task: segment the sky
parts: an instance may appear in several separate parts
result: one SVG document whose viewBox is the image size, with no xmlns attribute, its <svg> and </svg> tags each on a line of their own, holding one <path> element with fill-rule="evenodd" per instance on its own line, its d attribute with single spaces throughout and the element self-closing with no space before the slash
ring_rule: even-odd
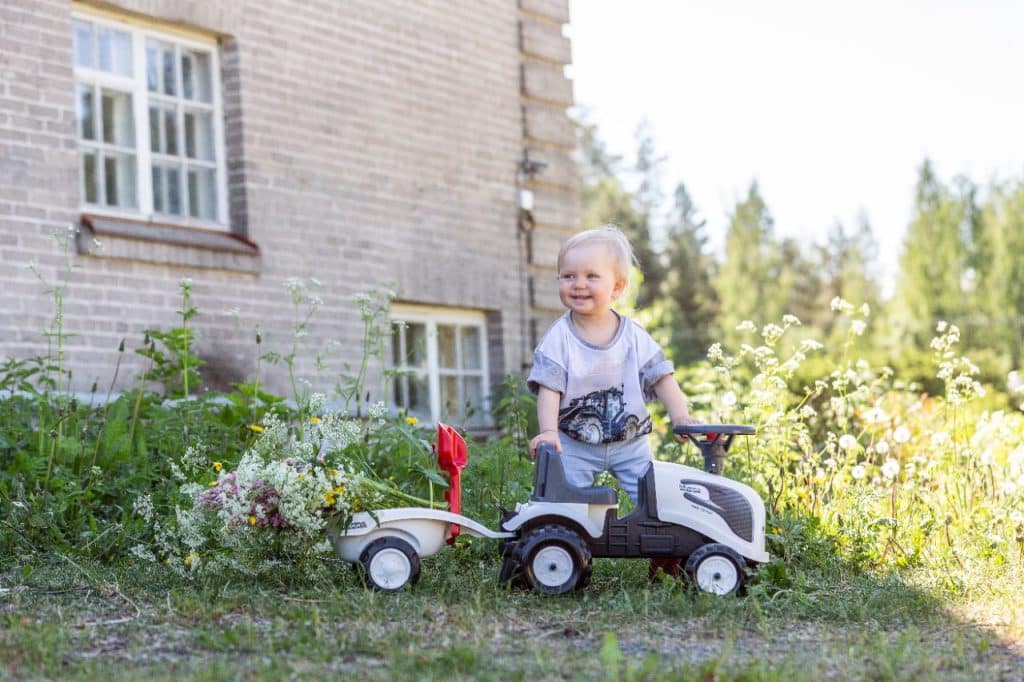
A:
<svg viewBox="0 0 1024 682">
<path fill-rule="evenodd" d="M 1005 0 L 570 0 L 570 23 L 566 31 L 572 42 L 573 62 L 566 72 L 573 81 L 577 108 L 597 128 L 608 149 L 628 161 L 634 157 L 635 130 L 646 119 L 659 152 L 667 157 L 662 175 L 667 196 L 679 181 L 685 183 L 707 225 L 711 246 L 721 254 L 729 213 L 755 179 L 774 219 L 776 235 L 820 243 L 836 220 L 852 231 L 866 214 L 879 246 L 879 271 L 888 290 L 895 278 L 906 227 L 912 216 L 914 185 L 923 159 L 930 158 L 941 181 L 963 174 L 979 184 L 1024 178 L 1024 1 Z"/>
</svg>

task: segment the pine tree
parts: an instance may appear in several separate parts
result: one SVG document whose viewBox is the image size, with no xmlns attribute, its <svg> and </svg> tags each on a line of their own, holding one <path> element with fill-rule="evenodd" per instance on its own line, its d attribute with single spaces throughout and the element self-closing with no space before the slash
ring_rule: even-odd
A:
<svg viewBox="0 0 1024 682">
<path fill-rule="evenodd" d="M 973 190 L 968 186 L 961 185 L 959 194 L 952 192 L 937 179 L 930 161 L 926 160 L 921 167 L 916 188 L 915 215 L 907 230 L 900 262 L 900 274 L 894 298 L 895 315 L 892 320 L 893 329 L 900 341 L 921 348 L 927 348 L 938 321 L 945 321 L 962 325 L 967 320 L 971 305 L 965 294 L 970 294 L 970 280 L 968 268 L 970 249 L 969 238 L 973 216 Z"/>
<path fill-rule="evenodd" d="M 732 346 L 740 338 L 735 329 L 741 321 L 750 320 L 758 324 L 779 321 L 784 313 L 783 307 L 790 294 L 780 280 L 782 262 L 778 245 L 775 240 L 773 221 L 755 181 L 751 185 L 745 198 L 736 205 L 727 230 L 725 259 L 717 277 L 716 286 L 721 302 L 721 312 L 719 318 L 723 339 Z"/>
<path fill-rule="evenodd" d="M 1007 357 L 1010 367 L 1021 368 L 1024 354 L 1024 260 L 1021 256 L 1024 252 L 1024 181 L 992 187 L 989 200 L 982 210 L 978 223 L 974 248 L 979 309 L 989 323 L 986 337 L 990 347 L 997 349 Z"/>
<path fill-rule="evenodd" d="M 836 297 L 840 297 L 858 306 L 866 303 L 872 311 L 878 312 L 881 305 L 881 291 L 875 266 L 878 256 L 878 245 L 867 217 L 863 214 L 858 217 L 858 229 L 851 235 L 838 220 L 829 231 L 826 246 L 822 251 L 822 284 L 816 305 L 819 312 L 814 318 L 807 320 L 813 325 L 822 329 L 827 337 L 832 334 L 836 319 L 829 309 L 829 302 Z"/>
<path fill-rule="evenodd" d="M 638 126 L 636 133 L 636 158 L 635 171 L 640 183 L 634 197 L 634 208 L 636 219 L 627 225 L 619 225 L 630 240 L 636 257 L 644 276 L 644 283 L 637 295 L 637 308 L 648 308 L 657 297 L 665 276 L 665 269 L 657 247 L 654 228 L 663 201 L 660 170 L 665 158 L 657 153 L 649 124 L 645 121 Z"/>
<path fill-rule="evenodd" d="M 718 296 L 713 284 L 716 272 L 714 257 L 707 250 L 707 238 L 704 221 L 698 218 L 697 209 L 684 184 L 680 183 L 675 189 L 673 211 L 668 225 L 665 251 L 666 271 L 661 290 L 668 309 L 666 322 L 669 328 L 671 354 L 676 361 L 682 363 L 692 362 L 704 357 L 708 348 L 717 335 L 715 321 L 719 306 Z"/>
</svg>

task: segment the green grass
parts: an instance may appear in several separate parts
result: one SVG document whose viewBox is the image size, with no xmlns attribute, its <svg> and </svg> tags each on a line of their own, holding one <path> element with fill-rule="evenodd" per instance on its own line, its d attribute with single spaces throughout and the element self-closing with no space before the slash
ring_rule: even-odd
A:
<svg viewBox="0 0 1024 682">
<path fill-rule="evenodd" d="M 1024 670 L 1019 619 L 994 628 L 956 615 L 975 603 L 1013 600 L 1013 583 L 990 584 L 997 589 L 957 595 L 926 587 L 931 575 L 873 575 L 842 567 L 794 576 L 794 588 L 768 595 L 754 591 L 742 598 L 719 598 L 696 594 L 670 579 L 650 585 L 643 561 L 597 560 L 592 586 L 568 598 L 546 598 L 521 590 L 505 590 L 496 585 L 497 561 L 488 542 L 446 550 L 424 561 L 422 578 L 416 588 L 389 595 L 366 591 L 349 566 L 331 562 L 311 576 L 285 570 L 272 581 L 222 577 L 187 582 L 161 567 L 113 567 L 67 560 L 55 555 L 7 559 L 0 576 L 0 679 L 263 679 L 345 677 L 361 679 L 574 679 L 814 680 L 832 677 L 846 679 L 1020 679 Z"/>
</svg>

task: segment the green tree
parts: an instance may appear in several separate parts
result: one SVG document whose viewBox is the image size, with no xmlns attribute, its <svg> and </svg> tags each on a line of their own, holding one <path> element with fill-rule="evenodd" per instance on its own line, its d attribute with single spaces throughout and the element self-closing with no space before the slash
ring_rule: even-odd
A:
<svg viewBox="0 0 1024 682">
<path fill-rule="evenodd" d="M 1020 258 L 1024 250 L 1024 181 L 993 186 L 989 194 L 989 199 L 981 210 L 981 217 L 977 225 L 974 247 L 976 275 L 976 298 L 979 310 L 989 322 L 987 338 L 990 345 L 1006 355 L 1012 367 L 1022 367 L 1022 348 L 1024 344 L 1024 258 Z"/>
<path fill-rule="evenodd" d="M 926 349 L 939 319 L 963 325 L 968 318 L 972 290 L 969 263 L 971 259 L 971 237 L 975 217 L 973 188 L 967 183 L 961 183 L 957 193 L 942 184 L 936 176 L 930 161 L 925 160 L 920 169 L 916 187 L 914 216 L 907 230 L 900 261 L 900 273 L 894 297 L 894 313 L 891 322 L 897 341 Z"/>
<path fill-rule="evenodd" d="M 667 236 L 664 255 L 666 266 L 661 292 L 666 308 L 665 323 L 669 329 L 669 349 L 676 362 L 689 363 L 703 358 L 709 346 L 718 336 L 715 323 L 719 307 L 718 295 L 713 284 L 717 269 L 717 264 L 707 248 L 705 221 L 699 218 L 697 209 L 684 184 L 680 183 L 675 189 L 673 208 L 666 231 Z"/>
<path fill-rule="evenodd" d="M 666 158 L 657 153 L 650 125 L 643 120 L 635 132 L 636 150 L 636 161 L 634 169 L 639 182 L 634 198 L 635 221 L 620 226 L 629 238 L 640 267 L 644 274 L 644 283 L 637 295 L 637 307 L 648 308 L 658 296 L 665 277 L 665 268 L 657 243 L 655 229 L 663 201 L 661 189 L 661 167 Z"/>
<path fill-rule="evenodd" d="M 845 334 L 845 330 L 834 329 L 837 318 L 829 309 L 829 302 L 836 297 L 840 297 L 856 305 L 868 304 L 875 315 L 881 310 L 881 292 L 875 267 L 878 257 L 878 245 L 866 215 L 858 217 L 858 227 L 851 235 L 838 220 L 828 232 L 826 245 L 821 251 L 821 285 L 815 307 L 817 312 L 814 317 L 810 317 L 805 321 L 821 329 L 826 337 L 838 332 Z"/>
<path fill-rule="evenodd" d="M 726 237 L 725 258 L 715 281 L 721 304 L 719 319 L 723 339 L 731 346 L 740 338 L 735 329 L 741 321 L 751 320 L 758 324 L 778 321 L 785 312 L 783 308 L 790 294 L 780 280 L 782 261 L 778 245 L 774 237 L 774 224 L 765 202 L 761 196 L 756 181 L 751 183 L 746 197 L 737 203 L 730 219 Z"/>
</svg>

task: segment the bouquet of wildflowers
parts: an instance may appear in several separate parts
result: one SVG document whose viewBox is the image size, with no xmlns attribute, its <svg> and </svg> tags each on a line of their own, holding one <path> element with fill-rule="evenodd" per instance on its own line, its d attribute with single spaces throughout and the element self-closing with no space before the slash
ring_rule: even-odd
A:
<svg viewBox="0 0 1024 682">
<path fill-rule="evenodd" d="M 356 512 L 406 504 L 431 507 L 433 502 L 410 495 L 374 473 L 361 447 L 369 433 L 385 425 L 383 402 L 370 408 L 369 420 L 355 420 L 337 412 L 311 418 L 299 428 L 291 428 L 271 412 L 258 424 L 250 427 L 258 436 L 233 471 L 191 449 L 172 470 L 192 508 L 176 510 L 174 527 L 154 528 L 159 553 L 165 557 L 165 562 L 183 574 L 226 567 L 257 574 L 286 560 L 292 562 L 329 552 L 324 532 L 329 523 L 344 528 Z M 155 561 L 156 555 L 146 547 L 137 547 L 134 554 Z M 314 396 L 310 406 L 320 408 L 324 402 L 322 396 Z M 212 472 L 216 477 L 204 484 L 195 479 L 209 478 Z"/>
</svg>

